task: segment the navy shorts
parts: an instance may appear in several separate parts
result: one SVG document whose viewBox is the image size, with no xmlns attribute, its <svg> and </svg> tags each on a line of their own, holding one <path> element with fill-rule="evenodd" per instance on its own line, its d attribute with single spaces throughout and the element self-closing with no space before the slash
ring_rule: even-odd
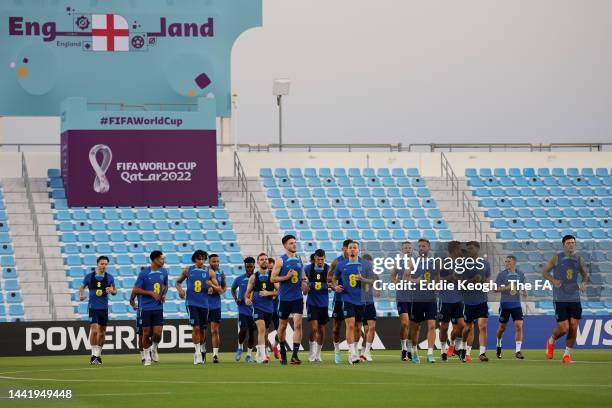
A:
<svg viewBox="0 0 612 408">
<path fill-rule="evenodd" d="M 334 306 L 332 314 L 332 318 L 337 321 L 342 321 L 346 318 L 345 317 L 343 306 L 343 302 L 337 300 L 334 302 Z"/>
<path fill-rule="evenodd" d="M 208 319 L 208 310 L 209 309 L 195 306 L 188 306 L 187 309 L 189 317 L 189 322 L 191 326 L 205 328 L 207 327 Z"/>
<path fill-rule="evenodd" d="M 362 322 L 364 313 L 364 305 L 355 305 L 351 303 L 345 301 L 343 303 L 343 307 L 345 319 L 354 318 L 356 322 Z"/>
<path fill-rule="evenodd" d="M 409 314 L 410 312 L 411 306 L 411 302 L 397 302 L 397 307 L 398 313 L 399 315 L 404 314 Z"/>
<path fill-rule="evenodd" d="M 453 303 L 441 303 L 438 315 L 438 321 L 446 323 L 451 322 L 456 325 L 458 319 L 464 319 L 463 311 L 464 307 L 463 302 L 455 302 Z"/>
<path fill-rule="evenodd" d="M 376 321 L 376 317 L 377 313 L 376 311 L 375 304 L 373 303 L 369 303 L 365 305 L 364 306 L 363 316 L 363 320 L 364 322 L 371 321 Z"/>
<path fill-rule="evenodd" d="M 411 308 L 409 317 L 412 322 L 419 323 L 428 320 L 436 320 L 437 314 L 437 305 L 435 301 L 415 301 L 411 303 Z"/>
<path fill-rule="evenodd" d="M 208 309 L 208 316 L 207 321 L 209 322 L 213 322 L 219 324 L 221 320 L 221 311 L 220 307 L 215 309 Z"/>
<path fill-rule="evenodd" d="M 499 313 L 499 322 L 504 324 L 508 323 L 511 316 L 513 321 L 523 320 L 523 312 L 521 307 L 511 308 L 501 308 L 500 306 Z"/>
<path fill-rule="evenodd" d="M 311 305 L 307 305 L 307 317 L 308 321 L 317 321 L 321 325 L 326 325 L 329 321 L 328 307 L 323 307 Z"/>
<path fill-rule="evenodd" d="M 269 328 L 272 322 L 272 316 L 273 316 L 271 312 L 266 312 L 262 310 L 258 309 L 254 309 L 253 313 L 253 317 L 254 321 L 263 320 L 266 328 Z"/>
<path fill-rule="evenodd" d="M 91 324 L 98 324 L 101 326 L 107 326 L 108 320 L 108 309 L 91 309 L 90 307 L 89 312 L 89 319 Z"/>
<path fill-rule="evenodd" d="M 552 303 L 554 304 L 555 315 L 557 322 L 569 320 L 569 318 L 580 320 L 582 316 L 582 310 L 581 303 L 577 301 L 572 302 L 562 301 L 556 301 Z"/>
<path fill-rule="evenodd" d="M 246 327 L 251 331 L 256 329 L 255 320 L 254 322 L 253 316 L 246 315 L 242 314 L 239 314 L 239 327 L 241 328 Z"/>
<path fill-rule="evenodd" d="M 143 310 L 140 315 L 140 325 L 144 328 L 150 327 L 163 326 L 163 309 L 156 310 Z"/>
<path fill-rule="evenodd" d="M 485 302 L 474 305 L 464 304 L 464 318 L 466 323 L 471 323 L 475 321 L 480 318 L 488 318 L 489 315 L 488 310 L 488 304 Z"/>
<path fill-rule="evenodd" d="M 299 300 L 287 301 L 279 301 L 279 316 L 281 320 L 287 320 L 291 314 L 303 314 L 303 299 L 297 299 Z"/>
</svg>

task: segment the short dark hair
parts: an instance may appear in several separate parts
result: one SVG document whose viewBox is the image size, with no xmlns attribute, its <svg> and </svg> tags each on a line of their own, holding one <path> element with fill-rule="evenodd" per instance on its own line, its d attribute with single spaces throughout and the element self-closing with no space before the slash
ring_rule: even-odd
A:
<svg viewBox="0 0 612 408">
<path fill-rule="evenodd" d="M 255 263 L 255 259 L 254 258 L 249 256 L 249 257 L 244 258 L 244 261 L 243 259 L 244 264 L 253 263 L 253 264 Z"/>
<path fill-rule="evenodd" d="M 155 261 L 158 258 L 163 255 L 163 252 L 158 250 L 157 250 L 150 252 L 150 259 L 151 261 Z"/>
<path fill-rule="evenodd" d="M 350 240 L 352 241 L 348 244 L 350 245 L 351 244 L 357 244 L 355 245 L 360 246 L 359 242 L 355 240 Z"/>
<path fill-rule="evenodd" d="M 310 256 L 310 262 L 313 263 L 314 263 L 315 254 L 313 252 Z"/>
<path fill-rule="evenodd" d="M 192 262 L 193 262 L 197 261 L 195 260 L 201 257 L 205 260 L 207 260 L 208 256 L 207 252 L 202 250 L 197 249 L 193 254 L 191 258 Z"/>
<path fill-rule="evenodd" d="M 284 246 L 290 239 L 295 239 L 297 238 L 293 235 L 289 234 L 283 237 L 281 242 Z"/>
<path fill-rule="evenodd" d="M 447 244 L 447 248 L 448 252 L 452 252 L 453 251 L 461 248 L 461 243 L 458 241 L 449 241 Z"/>
<path fill-rule="evenodd" d="M 471 241 L 467 242 L 467 245 L 476 246 L 474 247 L 480 248 L 480 243 L 477 241 Z"/>
<path fill-rule="evenodd" d="M 219 258 L 219 255 L 217 254 L 212 254 L 209 256 L 209 260 L 213 258 Z"/>
<path fill-rule="evenodd" d="M 110 262 L 109 258 L 107 256 L 103 255 L 101 256 L 99 256 L 96 261 L 96 264 L 98 264 L 101 262 L 99 261 L 106 260 L 108 262 Z"/>
<path fill-rule="evenodd" d="M 346 239 L 345 241 L 344 239 L 342 246 L 347 248 L 350 243 L 354 241 L 351 239 Z"/>
<path fill-rule="evenodd" d="M 273 264 L 275 263 L 275 259 L 270 257 L 268 259 L 268 263 L 272 263 Z"/>
<path fill-rule="evenodd" d="M 367 253 L 363 255 L 362 258 L 370 262 L 374 261 L 373 260 L 373 256 L 368 253 Z"/>
<path fill-rule="evenodd" d="M 420 238 L 417 242 L 419 243 L 421 242 L 425 242 L 429 244 L 430 244 L 430 241 L 428 239 L 424 238 Z"/>
<path fill-rule="evenodd" d="M 562 239 L 562 240 L 563 245 L 566 241 L 571 239 L 576 240 L 575 236 L 568 234 L 569 235 L 565 235 Z"/>
<path fill-rule="evenodd" d="M 257 260 L 258 259 L 262 256 L 266 256 L 268 255 L 264 252 L 262 252 L 257 256 Z"/>
<path fill-rule="evenodd" d="M 325 251 L 322 249 L 318 249 L 312 254 L 316 257 L 325 257 L 326 255 Z"/>
<path fill-rule="evenodd" d="M 507 255 L 506 257 L 507 259 L 511 259 L 515 261 L 516 263 L 517 259 L 514 255 Z"/>
</svg>

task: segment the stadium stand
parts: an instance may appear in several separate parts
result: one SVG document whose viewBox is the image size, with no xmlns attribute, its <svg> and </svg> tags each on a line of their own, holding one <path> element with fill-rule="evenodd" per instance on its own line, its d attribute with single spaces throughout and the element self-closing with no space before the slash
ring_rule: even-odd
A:
<svg viewBox="0 0 612 408">
<path fill-rule="evenodd" d="M 565 234 L 575 235 L 579 241 L 578 250 L 587 262 L 591 275 L 591 285 L 588 290 L 584 311 L 598 315 L 608 315 L 612 310 L 612 236 L 610 219 L 612 204 L 612 178 L 607 168 L 566 168 L 492 168 L 467 168 L 465 174 L 472 189 L 486 215 L 491 221 L 491 225 L 497 232 L 497 238 L 504 243 L 505 250 L 516 255 L 521 268 L 528 278 L 534 279 L 539 276 L 544 265 L 559 248 L 558 243 Z M 537 310 L 544 313 L 553 313 L 553 304 L 549 299 L 536 302 Z M 537 297 L 540 291 L 532 294 Z"/>
<path fill-rule="evenodd" d="M 2 185 L 0 182 L 0 269 L 1 273 L 0 278 L 0 322 L 24 320 L 25 313 L 24 308 L 14 255 L 14 250 L 11 237 Z"/>
<path fill-rule="evenodd" d="M 227 274 L 229 288 L 235 276 L 243 273 L 242 257 L 238 243 L 222 199 L 217 207 L 136 207 L 68 208 L 62 179 L 58 169 L 48 169 L 49 190 L 66 271 L 73 292 L 72 299 L 76 314 L 82 319 L 88 319 L 87 303 L 78 301 L 78 289 L 85 274 L 92 270 L 98 255 L 104 254 L 111 258 L 109 272 L 115 276 L 118 292 L 116 296 L 110 298 L 110 317 L 117 319 L 132 319 L 134 315 L 127 302 L 139 270 L 150 263 L 148 255 L 152 250 L 160 250 L 166 253 L 166 267 L 170 274 L 168 296 L 165 308 L 167 318 L 186 318 L 185 302 L 178 298 L 177 292 L 172 288 L 183 267 L 190 264 L 193 251 L 199 249 L 220 255 L 221 269 Z M 229 290 L 225 294 L 223 312 L 225 317 L 236 317 L 237 308 Z"/>
</svg>

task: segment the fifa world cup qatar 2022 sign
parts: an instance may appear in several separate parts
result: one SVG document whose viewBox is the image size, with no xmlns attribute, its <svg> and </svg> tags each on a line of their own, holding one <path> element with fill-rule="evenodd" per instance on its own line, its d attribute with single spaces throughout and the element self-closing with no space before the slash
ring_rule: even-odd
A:
<svg viewBox="0 0 612 408">
<path fill-rule="evenodd" d="M 17 1 L 2 0 L 0 6 L 0 116 L 58 116 L 61 102 L 70 97 L 84 97 L 90 102 L 121 102 L 127 104 L 162 103 L 167 105 L 195 103 L 198 97 L 215 98 L 217 117 L 229 117 L 231 112 L 230 56 L 233 44 L 244 31 L 262 24 L 262 0 L 36 0 Z"/>
</svg>

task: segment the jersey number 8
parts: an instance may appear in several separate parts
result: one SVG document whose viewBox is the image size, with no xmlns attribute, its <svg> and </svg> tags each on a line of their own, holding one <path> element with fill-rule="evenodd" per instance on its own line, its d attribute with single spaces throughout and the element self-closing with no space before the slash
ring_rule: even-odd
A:
<svg viewBox="0 0 612 408">
<path fill-rule="evenodd" d="M 356 287 L 357 285 L 357 276 L 356 274 L 353 274 L 349 275 L 349 285 L 352 287 Z"/>
<path fill-rule="evenodd" d="M 194 290 L 196 293 L 200 293 L 202 289 L 202 282 L 200 280 L 196 280 L 194 283 Z"/>
<path fill-rule="evenodd" d="M 160 290 L 161 286 L 160 283 L 155 283 L 153 286 L 153 292 L 156 294 L 160 294 Z"/>
<path fill-rule="evenodd" d="M 291 283 L 295 284 L 298 283 L 298 276 L 297 272 L 294 272 L 291 279 Z"/>
</svg>

